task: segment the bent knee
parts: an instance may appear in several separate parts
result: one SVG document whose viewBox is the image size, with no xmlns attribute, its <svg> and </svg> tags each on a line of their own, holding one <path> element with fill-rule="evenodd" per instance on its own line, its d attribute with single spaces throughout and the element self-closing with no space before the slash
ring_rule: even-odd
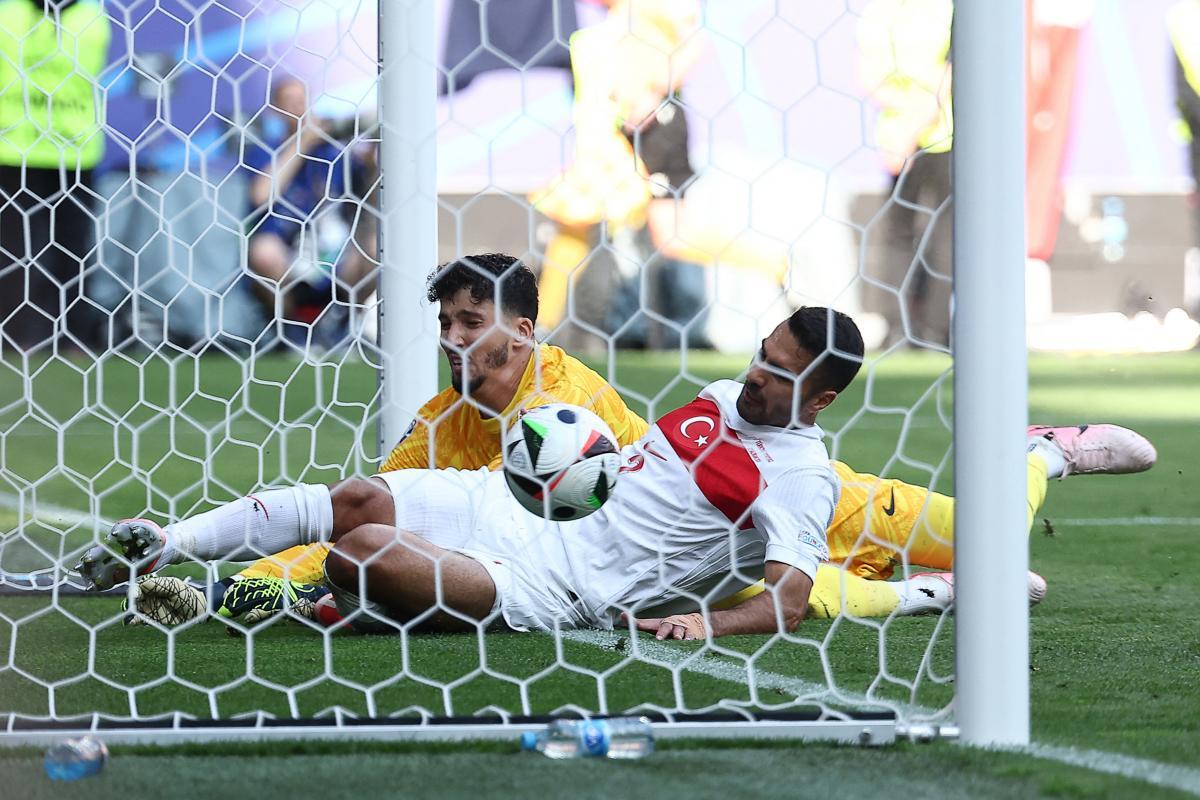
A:
<svg viewBox="0 0 1200 800">
<path fill-rule="evenodd" d="M 394 506 L 390 491 L 381 481 L 364 478 L 351 478 L 335 484 L 331 487 L 331 498 L 334 515 L 334 537 L 342 535 L 364 525 L 375 524 L 391 525 L 394 521 Z"/>
<path fill-rule="evenodd" d="M 329 553 L 325 563 L 325 572 L 327 580 L 336 586 L 350 590 L 354 590 L 375 556 L 395 543 L 395 531 L 391 527 L 382 525 L 363 525 L 355 528 L 339 538 Z"/>
</svg>

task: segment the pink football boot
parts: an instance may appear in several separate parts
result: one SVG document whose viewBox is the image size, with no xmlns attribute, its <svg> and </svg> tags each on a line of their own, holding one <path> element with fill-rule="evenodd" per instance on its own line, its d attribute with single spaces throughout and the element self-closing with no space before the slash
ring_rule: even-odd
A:
<svg viewBox="0 0 1200 800">
<path fill-rule="evenodd" d="M 1143 436 L 1127 428 L 1110 424 L 1083 424 L 1076 426 L 1053 427 L 1049 426 L 1031 426 L 1026 430 L 1029 437 L 1042 437 L 1057 444 L 1062 451 L 1066 462 L 1063 477 L 1074 474 L 1120 474 L 1141 472 L 1149 469 L 1154 465 L 1157 455 L 1154 446 Z"/>
</svg>

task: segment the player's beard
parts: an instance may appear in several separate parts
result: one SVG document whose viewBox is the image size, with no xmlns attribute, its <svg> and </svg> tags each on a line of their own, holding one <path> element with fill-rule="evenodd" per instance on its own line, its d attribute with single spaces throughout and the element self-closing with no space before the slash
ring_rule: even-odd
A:
<svg viewBox="0 0 1200 800">
<path fill-rule="evenodd" d="M 458 373 L 451 373 L 451 387 L 460 394 L 474 394 L 483 386 L 492 371 L 505 365 L 509 358 L 508 342 L 504 342 L 492 350 L 485 353 L 481 360 L 482 364 L 481 375 L 472 375 L 465 392 L 463 386 L 463 378 L 467 373 L 470 360 L 464 359 L 462 367 Z"/>
<path fill-rule="evenodd" d="M 737 399 L 736 406 L 738 413 L 746 422 L 756 425 L 767 424 L 766 415 L 766 399 L 761 390 L 753 397 L 749 391 L 749 387 L 744 385 L 742 391 Z"/>
<path fill-rule="evenodd" d="M 745 385 L 736 402 L 737 413 L 747 422 L 754 425 L 761 425 L 785 428 L 791 427 L 801 419 L 803 406 L 806 400 L 802 394 L 795 392 L 786 412 L 782 411 L 773 415 L 772 409 L 768 404 L 767 394 L 762 390 L 751 391 L 749 385 Z"/>
</svg>

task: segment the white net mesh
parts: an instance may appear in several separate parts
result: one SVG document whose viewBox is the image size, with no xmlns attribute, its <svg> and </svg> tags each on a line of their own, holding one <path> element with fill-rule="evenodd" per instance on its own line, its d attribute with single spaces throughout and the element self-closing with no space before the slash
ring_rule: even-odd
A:
<svg viewBox="0 0 1200 800">
<path fill-rule="evenodd" d="M 454 610 L 439 576 L 439 605 L 380 636 L 356 636 L 310 610 L 305 589 L 261 625 L 220 598 L 242 564 L 181 558 L 131 627 L 121 601 L 152 594 L 145 585 L 85 596 L 69 567 L 123 517 L 173 523 L 227 504 L 275 490 L 373 475 L 387 453 L 375 453 L 380 400 L 381 369 L 375 320 L 380 217 L 376 55 L 378 6 L 367 0 L 112 0 L 108 2 L 0 1 L 0 153 L 3 159 L 0 327 L 0 704 L 9 730 L 63 720 L 323 719 L 333 722 L 582 713 L 896 712 L 906 722 L 945 719 L 953 689 L 946 582 L 899 583 L 915 566 L 950 569 L 950 502 L 923 488 L 948 483 L 948 158 L 935 131 L 949 38 L 947 3 L 647 3 L 447 3 L 438 14 L 449 93 L 438 101 L 440 259 L 508 251 L 539 270 L 538 338 L 583 358 L 647 421 L 690 403 L 710 381 L 744 376 L 748 356 L 799 304 L 831 305 L 855 317 L 871 350 L 888 347 L 821 418 L 844 485 L 809 617 L 796 631 L 676 644 L 565 621 L 555 633 L 504 633 Z M 451 404 L 419 427 L 437 466 L 487 466 L 499 422 L 459 430 Z M 879 142 L 875 118 L 901 74 L 911 103 L 934 113 L 905 137 Z M 762 556 L 719 587 L 659 586 L 705 607 L 758 579 Z M 319 584 L 321 558 L 292 562 L 288 577 Z M 243 556 L 273 553 L 235 519 Z M 334 530 L 344 526 L 352 488 L 334 488 Z M 893 188 L 885 172 L 919 147 L 927 148 Z M 446 349 L 475 365 L 477 332 Z M 509 396 L 474 394 L 471 407 L 515 408 Z M 320 528 L 319 511 L 300 507 L 298 527 Z M 737 552 L 739 526 L 730 524 L 723 547 Z M 553 395 L 552 376 L 534 376 L 532 385 Z M 449 619 L 466 632 L 430 633 Z M 410 278 L 435 266 L 402 264 Z"/>
</svg>

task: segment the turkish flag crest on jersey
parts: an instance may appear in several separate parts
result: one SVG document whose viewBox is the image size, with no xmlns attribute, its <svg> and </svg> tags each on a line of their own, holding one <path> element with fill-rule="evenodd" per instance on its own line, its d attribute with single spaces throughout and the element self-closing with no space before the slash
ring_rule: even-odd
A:
<svg viewBox="0 0 1200 800">
<path fill-rule="evenodd" d="M 657 425 L 676 453 L 689 469 L 695 483 L 707 500 L 741 530 L 755 526 L 748 511 L 765 486 L 761 473 L 736 433 L 724 424 L 717 404 L 705 398 L 698 399 L 662 417 Z"/>
</svg>

